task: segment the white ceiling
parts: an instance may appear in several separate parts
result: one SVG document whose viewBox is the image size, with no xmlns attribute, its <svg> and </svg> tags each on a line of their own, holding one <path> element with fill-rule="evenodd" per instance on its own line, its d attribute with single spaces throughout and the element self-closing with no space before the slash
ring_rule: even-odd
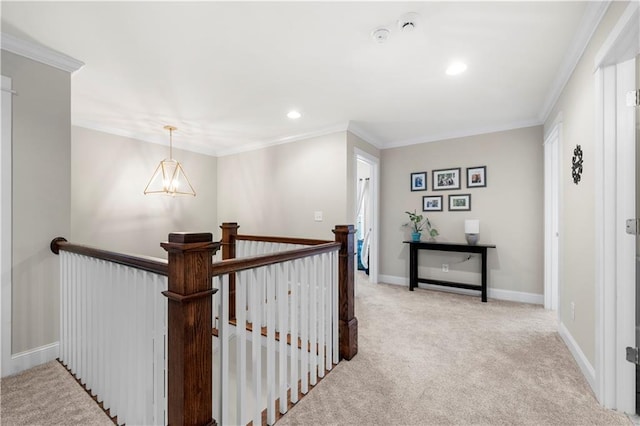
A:
<svg viewBox="0 0 640 426">
<path fill-rule="evenodd" d="M 74 57 L 87 65 L 72 75 L 72 124 L 166 144 L 165 123 L 177 126 L 173 141 L 177 147 L 219 155 L 347 128 L 382 148 L 541 123 L 590 32 L 589 14 L 593 15 L 593 2 L 135 2 L 2 2 L 2 31 Z M 409 11 L 420 14 L 417 29 L 411 33 L 401 32 L 396 21 Z M 454 77 L 445 75 L 446 66 L 456 58 L 469 64 L 466 73 Z M 383 25 L 392 32 L 384 45 L 374 42 L 370 33 Z M 303 117 L 293 122 L 285 116 L 290 109 L 298 109 Z"/>
</svg>

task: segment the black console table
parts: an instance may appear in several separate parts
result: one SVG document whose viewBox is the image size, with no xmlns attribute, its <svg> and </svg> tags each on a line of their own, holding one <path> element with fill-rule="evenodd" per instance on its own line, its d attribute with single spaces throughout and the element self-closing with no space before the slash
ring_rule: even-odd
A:
<svg viewBox="0 0 640 426">
<path fill-rule="evenodd" d="M 487 248 L 496 248 L 496 245 L 485 245 L 481 244 L 473 245 L 462 243 L 428 242 L 421 242 L 405 241 L 403 242 L 410 245 L 410 271 L 409 290 L 412 291 L 418 286 L 418 283 L 425 283 L 480 291 L 482 302 L 487 302 Z M 427 250 L 468 253 L 476 253 L 480 254 L 481 260 L 481 285 L 479 289 L 477 285 L 454 282 L 421 278 L 418 277 L 418 250 Z"/>
</svg>

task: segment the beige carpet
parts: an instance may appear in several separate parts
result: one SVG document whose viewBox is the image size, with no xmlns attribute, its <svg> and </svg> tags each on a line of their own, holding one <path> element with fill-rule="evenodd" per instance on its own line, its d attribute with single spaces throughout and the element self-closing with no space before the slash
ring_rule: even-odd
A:
<svg viewBox="0 0 640 426">
<path fill-rule="evenodd" d="M 483 304 L 479 298 L 424 290 L 409 292 L 408 288 L 359 282 L 356 311 L 359 322 L 359 354 L 351 361 L 343 362 L 285 416 L 278 424 L 332 425 L 631 425 L 630 421 L 622 414 L 602 409 L 598 404 L 570 354 L 555 330 L 554 314 L 537 306 L 495 301 Z M 113 425 L 107 417 L 56 361 L 2 380 L 0 424 L 7 425 Z"/>
<path fill-rule="evenodd" d="M 624 415 L 601 408 L 557 332 L 554 315 L 538 306 L 490 300 L 485 305 L 476 297 L 424 290 L 410 291 L 405 287 L 359 283 L 356 312 L 359 322 L 359 353 L 353 360 L 342 363 L 280 421 L 281 425 L 305 424 L 310 425 L 472 425 L 628 425 L 632 423 Z"/>
<path fill-rule="evenodd" d="M 57 361 L 52 361 L 24 372 L 20 374 L 2 379 L 0 385 L 1 391 L 0 398 L 0 422 L 1 426 L 46 425 L 90 425 L 113 426 L 112 422 L 93 400 Z"/>
</svg>

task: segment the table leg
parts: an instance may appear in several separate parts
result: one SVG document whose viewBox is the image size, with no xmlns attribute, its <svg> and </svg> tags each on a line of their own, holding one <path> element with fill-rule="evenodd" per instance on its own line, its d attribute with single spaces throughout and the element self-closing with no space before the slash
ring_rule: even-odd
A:
<svg viewBox="0 0 640 426">
<path fill-rule="evenodd" d="M 481 279 L 482 280 L 481 285 L 481 294 L 482 302 L 487 302 L 487 251 L 485 248 L 481 253 L 481 262 L 482 266 Z"/>
<path fill-rule="evenodd" d="M 417 258 L 418 250 L 412 244 L 410 247 L 410 269 L 409 290 L 412 292 L 417 285 Z"/>
</svg>

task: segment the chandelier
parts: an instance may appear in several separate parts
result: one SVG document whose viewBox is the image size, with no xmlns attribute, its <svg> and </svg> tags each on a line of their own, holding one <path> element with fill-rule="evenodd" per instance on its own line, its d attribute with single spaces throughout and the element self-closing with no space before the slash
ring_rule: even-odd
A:
<svg viewBox="0 0 640 426">
<path fill-rule="evenodd" d="M 167 125 L 163 128 L 169 131 L 170 140 L 169 151 L 169 158 L 160 161 L 144 191 L 144 195 L 151 194 L 165 194 L 173 196 L 178 195 L 189 195 L 196 196 L 195 192 L 184 171 L 181 165 L 177 160 L 173 159 L 172 152 L 172 134 L 177 128 L 171 125 Z"/>
</svg>

